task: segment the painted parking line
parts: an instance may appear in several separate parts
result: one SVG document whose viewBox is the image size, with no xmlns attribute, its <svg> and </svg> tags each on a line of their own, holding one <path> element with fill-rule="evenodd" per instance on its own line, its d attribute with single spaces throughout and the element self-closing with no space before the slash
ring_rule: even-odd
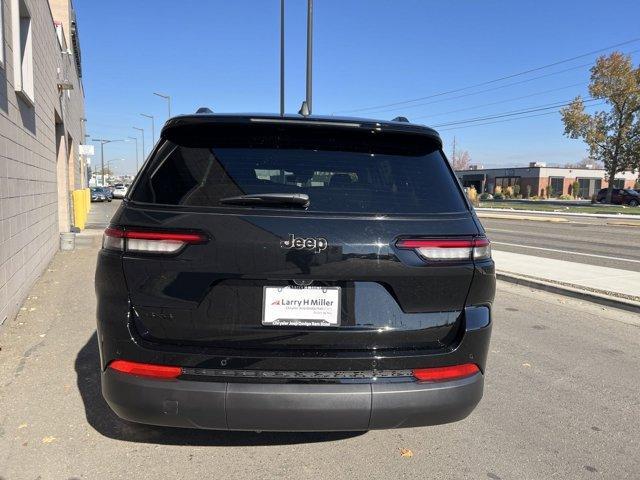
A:
<svg viewBox="0 0 640 480">
<path fill-rule="evenodd" d="M 530 249 L 559 253 L 574 255 L 584 256 L 588 257 L 612 260 L 627 262 L 640 263 L 640 260 L 609 256 L 603 255 L 583 253 L 543 247 L 528 246 L 526 245 L 503 242 L 492 241 L 491 244 L 494 245 L 499 245 Z"/>
</svg>

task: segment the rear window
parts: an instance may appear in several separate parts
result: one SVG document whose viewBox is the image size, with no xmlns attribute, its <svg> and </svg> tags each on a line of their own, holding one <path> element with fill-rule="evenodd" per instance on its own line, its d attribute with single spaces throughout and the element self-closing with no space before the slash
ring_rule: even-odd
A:
<svg viewBox="0 0 640 480">
<path fill-rule="evenodd" d="M 133 201 L 156 204 L 226 208 L 270 208 L 252 206 L 224 205 L 219 202 L 223 198 L 249 194 L 274 193 L 303 193 L 309 196 L 310 204 L 306 211 L 321 212 L 383 214 L 448 213 L 466 210 L 466 205 L 436 140 L 424 135 L 359 129 L 304 127 L 191 126 L 167 133 L 163 143 L 130 196 Z"/>
</svg>

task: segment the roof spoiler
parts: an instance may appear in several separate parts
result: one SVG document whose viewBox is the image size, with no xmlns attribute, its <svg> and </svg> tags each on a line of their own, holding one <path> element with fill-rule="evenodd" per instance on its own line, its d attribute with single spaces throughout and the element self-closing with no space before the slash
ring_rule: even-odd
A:
<svg viewBox="0 0 640 480">
<path fill-rule="evenodd" d="M 201 107 L 197 109 L 196 114 L 212 114 L 214 113 L 210 108 L 206 107 Z"/>
<path fill-rule="evenodd" d="M 394 118 L 393 117 L 392 121 L 397 122 L 401 122 L 410 123 L 410 122 L 407 117 L 402 116 L 398 116 Z"/>
</svg>

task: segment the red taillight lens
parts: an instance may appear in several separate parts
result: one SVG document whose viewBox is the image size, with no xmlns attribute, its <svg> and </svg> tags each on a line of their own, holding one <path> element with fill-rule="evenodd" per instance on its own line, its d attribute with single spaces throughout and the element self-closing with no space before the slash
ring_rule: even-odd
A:
<svg viewBox="0 0 640 480">
<path fill-rule="evenodd" d="M 166 253 L 168 254 L 177 252 L 188 244 L 198 244 L 207 242 L 207 238 L 203 233 L 183 232 L 168 232 L 136 230 L 126 230 L 112 227 L 105 229 L 103 240 L 103 248 L 122 251 L 125 250 L 135 252 L 160 253 Z"/>
<path fill-rule="evenodd" d="M 182 372 L 182 368 L 174 366 L 158 365 L 134 362 L 123 360 L 115 360 L 109 364 L 109 368 L 127 374 L 154 378 L 169 379 L 177 378 Z"/>
<path fill-rule="evenodd" d="M 465 239 L 402 239 L 397 242 L 396 246 L 401 249 L 413 249 L 420 256 L 424 259 L 431 261 L 461 261 L 473 259 L 477 260 L 490 258 L 490 243 L 486 238 Z"/>
<path fill-rule="evenodd" d="M 471 363 L 466 364 L 442 367 L 437 367 L 412 370 L 412 374 L 418 381 L 433 382 L 439 382 L 465 378 L 473 375 L 479 372 L 478 365 Z"/>
</svg>

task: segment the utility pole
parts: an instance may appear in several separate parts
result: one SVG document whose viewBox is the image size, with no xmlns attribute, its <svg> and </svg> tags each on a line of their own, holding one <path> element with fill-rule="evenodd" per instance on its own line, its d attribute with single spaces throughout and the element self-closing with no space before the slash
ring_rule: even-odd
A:
<svg viewBox="0 0 640 480">
<path fill-rule="evenodd" d="M 313 48 L 312 44 L 313 40 L 313 0 L 308 0 L 307 25 L 307 58 L 306 81 L 306 102 L 309 114 L 313 113 L 312 112 L 312 56 Z"/>
<path fill-rule="evenodd" d="M 135 141 L 136 153 L 136 175 L 139 169 L 139 164 L 138 157 L 139 159 L 138 150 L 138 139 L 139 138 L 130 136 L 127 138 L 132 139 Z"/>
<path fill-rule="evenodd" d="M 280 3 L 280 115 L 284 117 L 285 107 L 285 38 L 285 0 L 281 0 Z"/>
<path fill-rule="evenodd" d="M 452 157 L 451 161 L 452 165 L 455 163 L 456 159 L 456 138 L 455 135 L 453 139 L 452 152 Z"/>
</svg>

